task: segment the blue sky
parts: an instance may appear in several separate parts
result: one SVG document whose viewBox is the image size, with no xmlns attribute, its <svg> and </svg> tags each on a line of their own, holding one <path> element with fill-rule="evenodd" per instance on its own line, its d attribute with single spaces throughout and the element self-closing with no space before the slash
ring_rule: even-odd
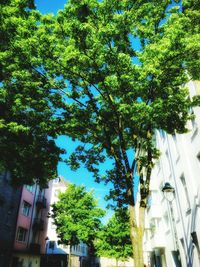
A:
<svg viewBox="0 0 200 267">
<path fill-rule="evenodd" d="M 58 9 L 63 9 L 64 6 L 66 2 L 66 0 L 35 0 L 35 2 L 37 9 L 39 9 L 41 13 L 45 14 L 46 13 L 56 13 Z"/>
</svg>

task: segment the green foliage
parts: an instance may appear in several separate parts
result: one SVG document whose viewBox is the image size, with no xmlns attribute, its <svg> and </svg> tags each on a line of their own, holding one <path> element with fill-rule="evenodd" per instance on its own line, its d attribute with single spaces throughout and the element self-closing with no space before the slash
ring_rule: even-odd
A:
<svg viewBox="0 0 200 267">
<path fill-rule="evenodd" d="M 198 12 L 189 1 L 184 10 L 178 0 L 176 6 L 171 6 L 171 1 L 125 1 L 108 0 L 101 1 L 93 0 L 68 1 L 64 9 L 59 11 L 55 18 L 45 17 L 42 22 L 40 39 L 44 46 L 48 45 L 50 49 L 42 48 L 41 55 L 46 73 L 52 77 L 56 76 L 63 85 L 63 96 L 66 100 L 65 109 L 67 119 L 65 123 L 66 134 L 83 143 L 71 156 L 68 161 L 72 168 L 77 169 L 83 162 L 89 171 L 93 172 L 96 181 L 113 182 L 114 189 L 109 196 L 118 201 L 118 205 L 135 203 L 134 196 L 130 197 L 127 191 L 134 186 L 134 175 L 139 174 L 143 197 L 148 195 L 150 174 L 154 160 L 158 155 L 153 138 L 156 129 L 162 129 L 170 133 L 182 133 L 187 131 L 185 125 L 190 116 L 188 112 L 191 102 L 188 97 L 188 91 L 183 86 L 188 80 L 188 74 L 192 77 L 197 77 L 197 71 L 193 71 L 199 65 L 198 48 L 198 31 L 194 30 L 191 24 Z M 108 170 L 103 178 L 99 172 L 99 164 L 106 160 L 106 155 L 113 161 L 113 168 Z M 132 163 L 129 156 L 131 152 L 133 156 Z M 194 35 L 196 42 L 190 42 Z"/>
<path fill-rule="evenodd" d="M 0 171 L 7 169 L 11 172 L 14 184 L 28 184 L 36 181 L 42 185 L 46 184 L 46 182 L 56 176 L 57 163 L 63 150 L 57 148 L 53 139 L 61 133 L 64 115 L 62 109 L 63 105 L 61 97 L 58 93 L 54 91 L 50 79 L 41 74 L 43 69 L 43 64 L 40 55 L 39 45 L 40 45 L 39 33 L 41 33 L 40 26 L 41 15 L 33 9 L 34 5 L 32 0 L 25 0 L 21 1 L 15 0 L 1 2 L 1 16 L 0 21 L 1 25 L 0 56 L 0 155 Z"/>
<path fill-rule="evenodd" d="M 117 211 L 111 218 L 106 225 L 102 227 L 101 231 L 98 233 L 98 237 L 95 241 L 95 246 L 97 253 L 97 255 L 112 258 L 114 258 L 118 260 L 126 260 L 131 257 L 132 257 L 132 247 L 130 237 L 130 232 L 129 219 L 127 213 L 127 211 Z"/>
<path fill-rule="evenodd" d="M 198 70 L 200 66 L 200 12 L 199 1 L 197 0 L 184 0 L 183 3 L 183 12 L 188 22 L 186 30 L 186 34 L 184 40 L 185 48 L 187 49 L 187 53 L 186 58 L 187 56 L 187 61 L 186 66 L 189 73 L 192 77 L 194 79 L 198 80 L 200 79 L 199 75 L 200 75 Z"/>
<path fill-rule="evenodd" d="M 96 200 L 94 199 L 93 192 L 87 192 L 84 186 L 75 186 L 74 184 L 70 184 L 64 193 L 59 194 L 59 201 L 53 205 L 52 216 L 54 220 L 56 226 L 56 230 L 59 237 L 62 243 L 67 244 L 73 245 L 77 244 L 82 241 L 91 246 L 94 240 L 101 225 L 100 217 L 101 219 L 105 213 L 102 209 L 98 208 Z"/>
</svg>

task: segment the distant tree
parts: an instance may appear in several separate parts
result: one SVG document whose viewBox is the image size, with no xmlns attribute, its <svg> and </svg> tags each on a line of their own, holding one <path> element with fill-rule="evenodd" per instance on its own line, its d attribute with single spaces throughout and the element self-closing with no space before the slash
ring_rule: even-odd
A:
<svg viewBox="0 0 200 267">
<path fill-rule="evenodd" d="M 93 247 L 93 242 L 96 237 L 101 225 L 101 219 L 105 213 L 102 209 L 97 206 L 97 202 L 94 197 L 92 192 L 87 192 L 85 186 L 77 186 L 73 184 L 70 184 L 64 193 L 60 193 L 59 197 L 59 201 L 53 204 L 52 215 L 56 226 L 56 230 L 59 238 L 62 243 L 68 245 L 72 246 L 77 244 L 81 241 L 85 242 L 89 247 Z"/>
<path fill-rule="evenodd" d="M 107 224 L 103 226 L 101 230 L 99 231 L 97 239 L 95 241 L 95 247 L 97 255 L 101 256 L 105 256 L 111 258 L 115 258 L 116 260 L 116 266 L 118 266 L 118 261 L 120 260 L 124 261 L 132 257 L 132 246 L 130 236 L 130 228 L 128 215 L 127 211 L 118 211 L 111 217 Z M 137 245 L 136 243 L 135 246 Z"/>
<path fill-rule="evenodd" d="M 40 41 L 37 36 L 38 36 L 42 19 L 40 14 L 34 10 L 34 1 L 30 0 L 17 1 L 17 0 L 1 1 L 0 13 L 1 12 L 0 22 L 1 26 L 0 33 L 0 128 L 0 172 L 5 170 L 11 172 L 14 184 L 28 184 L 36 181 L 41 184 L 45 184 L 56 175 L 57 164 L 60 158 L 61 149 L 56 146 L 54 139 L 60 134 L 63 123 L 63 113 L 62 109 L 63 105 L 61 96 L 52 89 L 54 88 L 50 80 L 46 80 L 40 73 L 43 64 L 40 55 Z"/>
</svg>

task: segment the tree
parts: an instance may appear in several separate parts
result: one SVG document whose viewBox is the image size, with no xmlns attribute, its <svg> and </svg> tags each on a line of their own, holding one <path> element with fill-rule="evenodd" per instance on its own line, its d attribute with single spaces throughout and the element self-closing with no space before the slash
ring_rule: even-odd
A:
<svg viewBox="0 0 200 267">
<path fill-rule="evenodd" d="M 59 201 L 52 205 L 52 217 L 55 223 L 58 236 L 63 244 L 70 245 L 70 247 L 77 244 L 81 241 L 85 242 L 89 247 L 93 247 L 93 242 L 101 225 L 100 219 L 104 216 L 105 212 L 100 208 L 98 208 L 97 203 L 93 195 L 93 192 L 87 192 L 85 186 L 77 186 L 71 183 L 63 194 L 62 192 L 59 196 Z M 70 258 L 69 261 L 70 264 Z"/>
<path fill-rule="evenodd" d="M 94 0 L 82 0 L 80 1 L 68 1 L 64 9 L 59 11 L 55 19 L 48 20 L 48 29 L 46 33 L 51 49 L 47 51 L 43 50 L 44 74 L 47 78 L 54 75 L 63 83 L 63 96 L 67 102 L 65 108 L 68 119 L 65 124 L 67 135 L 79 140 L 83 145 L 78 146 L 75 153 L 70 156 L 69 163 L 74 169 L 78 168 L 81 162 L 85 164 L 86 168 L 93 173 L 96 181 L 112 182 L 114 187 L 110 194 L 110 198 L 117 201 L 117 207 L 129 206 L 130 230 L 135 267 L 143 267 L 142 240 L 144 225 L 144 214 L 148 197 L 151 172 L 155 161 L 159 155 L 154 140 L 155 129 L 162 129 L 169 133 L 183 133 L 187 131 L 185 127 L 187 120 L 191 118 L 187 111 L 192 104 L 184 85 L 190 77 L 199 77 L 199 61 L 198 22 L 194 30 L 191 22 L 198 18 L 199 11 L 197 4 L 194 8 L 191 1 L 174 1 L 167 0 L 161 1 L 153 0 L 149 1 L 109 0 L 100 1 Z M 99 173 L 99 165 L 105 161 L 107 156 L 113 163 L 113 168 L 108 170 L 103 178 Z M 133 191 L 137 185 L 135 178 L 139 175 L 140 202 L 138 219 L 135 212 L 136 199 Z"/>
<path fill-rule="evenodd" d="M 199 66 L 199 61 L 195 60 L 198 50 L 197 33 L 195 37 L 195 42 L 189 43 L 192 37 L 191 20 L 194 13 L 199 11 L 193 9 L 189 0 L 185 12 L 181 6 L 170 5 L 172 1 L 115 1 L 101 1 L 90 0 L 86 1 L 69 1 L 63 10 L 59 11 L 48 30 L 53 41 L 54 47 L 48 55 L 44 53 L 45 74 L 60 77 L 66 85 L 62 92 L 66 97 L 66 105 L 65 109 L 68 115 L 66 123 L 66 134 L 81 141 L 85 145 L 77 147 L 76 153 L 72 154 L 70 161 L 72 167 L 76 169 L 82 161 L 92 173 L 97 181 L 112 182 L 114 187 L 109 196 L 117 201 L 119 207 L 128 204 L 130 215 L 130 229 L 132 244 L 137 243 L 137 247 L 133 251 L 135 266 L 143 266 L 142 247 L 142 238 L 144 226 L 144 213 L 147 201 L 151 171 L 155 160 L 159 155 L 153 139 L 155 129 L 162 129 L 170 133 L 178 132 L 182 133 L 186 131 L 185 124 L 189 118 L 188 111 L 191 104 L 187 91 L 183 86 L 188 80 L 187 70 L 192 77 L 197 76 L 194 66 Z M 140 211 L 138 221 L 135 212 L 134 179 L 135 175 L 139 175 L 140 185 Z M 105 177 L 100 177 L 98 165 L 106 160 L 106 154 L 113 162 L 113 170 L 108 170 Z M 131 151 L 133 156 L 129 157 Z"/>
<path fill-rule="evenodd" d="M 97 252 L 97 255 L 101 256 L 105 256 L 111 258 L 115 258 L 116 260 L 116 264 L 118 267 L 118 261 L 120 260 L 124 261 L 131 257 L 132 257 L 132 247 L 131 243 L 130 234 L 129 218 L 127 211 L 118 211 L 114 213 L 114 214 L 110 219 L 106 225 L 102 227 L 98 234 L 98 237 L 95 242 L 95 248 Z"/>
<path fill-rule="evenodd" d="M 189 117 L 188 110 L 192 102 L 183 86 L 188 81 L 188 77 L 199 79 L 199 10 L 198 0 L 173 1 L 141 0 L 137 1 L 123 0 L 106 0 L 102 1 L 90 0 L 68 1 L 64 10 L 59 11 L 56 17 L 49 15 L 42 16 L 34 10 L 33 0 L 3 0 L 1 7 L 1 41 L 0 106 L 1 118 L 0 131 L 1 169 L 9 169 L 17 182 L 28 183 L 36 179 L 43 183 L 54 174 L 60 151 L 55 144 L 54 138 L 65 130 L 65 134 L 83 143 L 70 158 L 69 162 L 75 170 L 82 161 L 92 173 L 97 181 L 112 182 L 114 188 L 110 193 L 110 197 L 117 201 L 118 206 L 128 206 L 130 215 L 130 229 L 132 244 L 137 243 L 137 249 L 133 250 L 135 266 L 143 266 L 142 253 L 142 239 L 144 224 L 144 212 L 147 201 L 151 171 L 155 160 L 158 156 L 153 137 L 156 129 L 162 129 L 170 133 L 186 131 L 185 125 Z M 140 211 L 138 221 L 135 212 L 136 199 L 134 195 L 135 178 L 138 174 L 140 183 Z M 98 165 L 105 161 L 107 156 L 113 161 L 113 168 L 108 170 L 104 177 L 100 177 Z"/>
<path fill-rule="evenodd" d="M 5 170 L 11 172 L 14 184 L 28 184 L 36 181 L 42 185 L 44 185 L 51 179 L 56 176 L 57 164 L 63 151 L 57 147 L 54 140 L 58 135 L 62 133 L 63 115 L 63 105 L 61 96 L 54 90 L 50 80 L 47 81 L 40 73 L 43 64 L 39 54 L 39 49 L 40 41 L 37 37 L 40 31 L 41 20 L 41 16 L 38 12 L 34 10 L 34 4 L 32 0 L 25 0 L 21 1 L 15 0 L 9 0 L 7 1 L 1 1 L 1 16 L 0 20 L 1 24 L 0 57 L 0 156 L 0 172 Z"/>
</svg>

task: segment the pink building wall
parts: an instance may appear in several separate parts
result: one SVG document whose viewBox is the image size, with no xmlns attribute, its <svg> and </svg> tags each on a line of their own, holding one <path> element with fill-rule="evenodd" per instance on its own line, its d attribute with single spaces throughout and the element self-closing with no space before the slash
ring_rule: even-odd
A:
<svg viewBox="0 0 200 267">
<path fill-rule="evenodd" d="M 28 191 L 24 186 L 22 190 L 22 192 L 20 204 L 18 216 L 16 228 L 16 233 L 15 238 L 14 249 L 17 250 L 27 250 L 28 236 L 30 229 L 31 225 L 31 221 L 32 217 L 31 218 L 32 210 L 34 207 L 33 203 L 34 203 L 35 190 L 36 188 L 34 186 L 34 191 L 32 192 Z M 17 236 L 18 227 L 22 227 L 28 230 L 27 237 L 25 242 L 21 242 L 16 240 Z M 30 216 L 28 216 L 28 217 L 22 214 L 22 211 L 23 203 L 25 201 L 31 204 L 32 207 L 31 208 Z"/>
<path fill-rule="evenodd" d="M 14 250 L 20 252 L 29 251 L 31 254 L 30 245 L 30 244 L 35 242 L 33 240 L 34 238 L 34 234 L 32 229 L 34 221 L 34 220 L 38 215 L 39 214 L 39 218 L 43 220 L 44 221 L 44 225 L 43 230 L 38 230 L 37 234 L 38 238 L 36 243 L 40 245 L 40 253 L 44 254 L 45 252 L 45 248 L 47 233 L 47 228 L 48 220 L 47 216 L 50 208 L 50 201 L 52 186 L 52 182 L 50 181 L 48 185 L 49 187 L 45 189 L 43 189 L 42 194 L 46 199 L 46 207 L 39 210 L 39 213 L 36 204 L 38 196 L 41 193 L 38 185 L 34 185 L 33 191 L 31 193 L 24 185 L 23 187 L 20 204 L 17 222 L 16 229 L 14 246 Z M 21 242 L 16 240 L 17 238 L 18 228 L 20 227 L 25 228 L 27 231 L 26 238 L 25 242 Z M 25 201 L 32 205 L 31 206 L 30 212 L 28 216 L 23 215 L 22 210 L 24 200 Z"/>
</svg>

